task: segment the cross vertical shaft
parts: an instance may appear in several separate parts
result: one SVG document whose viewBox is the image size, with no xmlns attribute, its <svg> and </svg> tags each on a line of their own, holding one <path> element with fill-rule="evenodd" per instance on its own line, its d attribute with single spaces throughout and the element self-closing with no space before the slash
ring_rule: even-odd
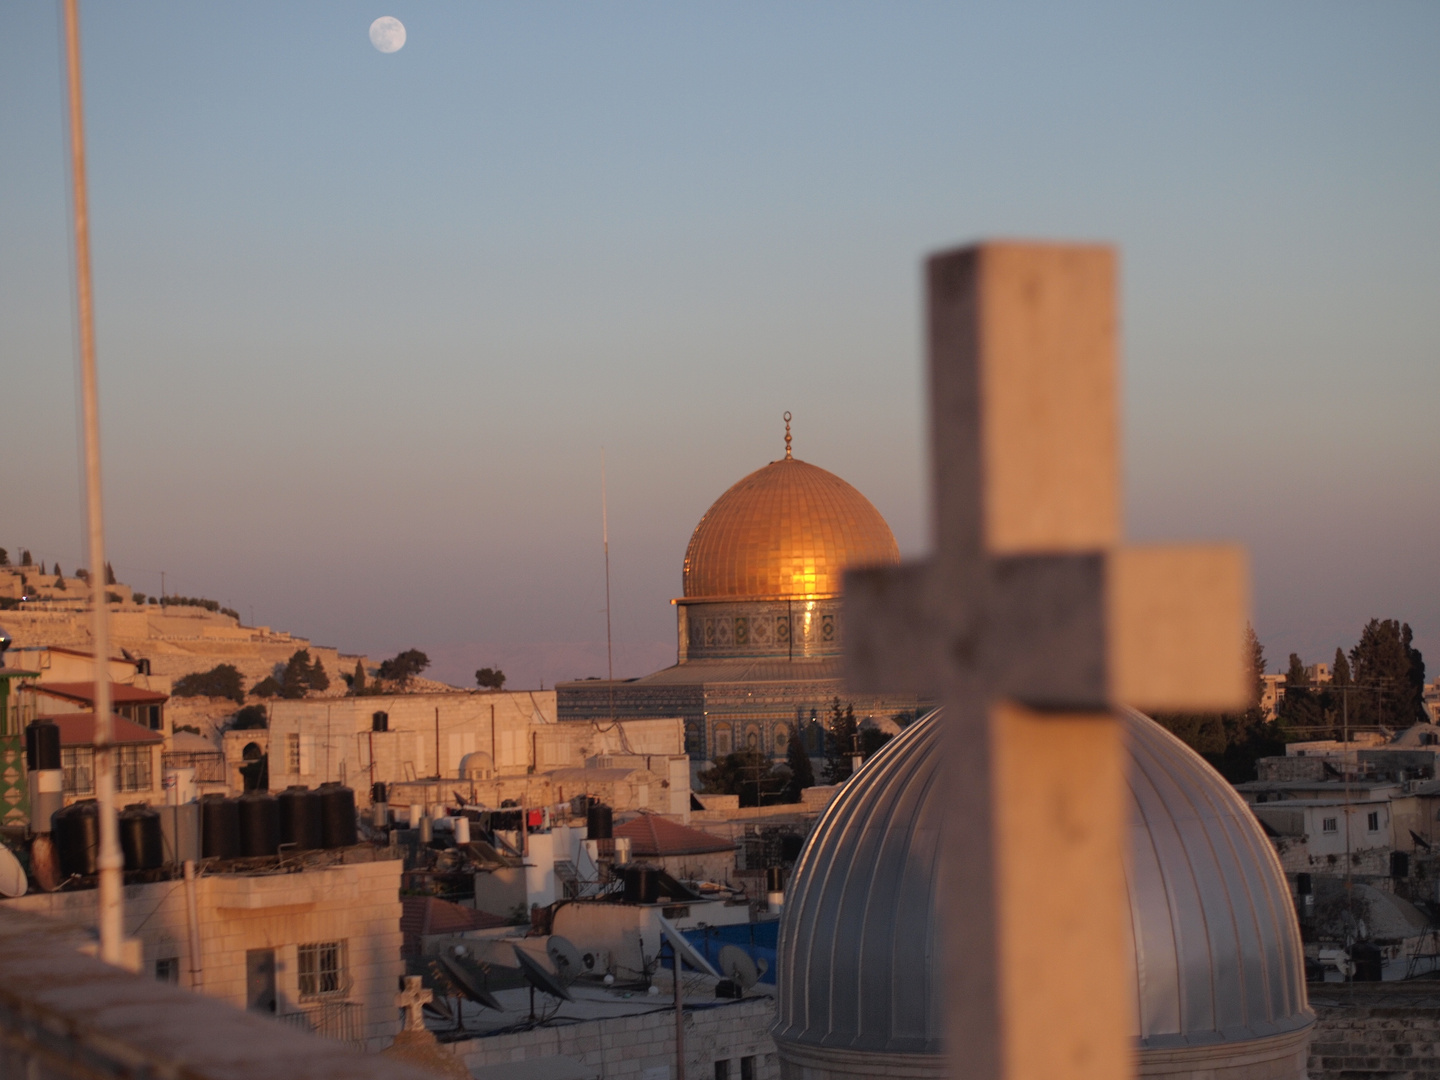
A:
<svg viewBox="0 0 1440 1080">
<path fill-rule="evenodd" d="M 982 1080 L 1117 1080 L 1133 1069 L 1133 991 L 1125 941 L 1125 746 L 1112 707 L 1122 702 L 1143 708 L 1220 709 L 1244 703 L 1244 565 L 1240 552 L 1229 548 L 1122 548 L 1120 544 L 1116 263 L 1105 246 L 988 243 L 935 256 L 928 265 L 935 552 L 927 562 L 853 572 L 846 577 L 847 677 L 858 692 L 926 692 L 945 703 L 945 773 L 951 795 L 941 885 L 951 1075 Z"/>
</svg>

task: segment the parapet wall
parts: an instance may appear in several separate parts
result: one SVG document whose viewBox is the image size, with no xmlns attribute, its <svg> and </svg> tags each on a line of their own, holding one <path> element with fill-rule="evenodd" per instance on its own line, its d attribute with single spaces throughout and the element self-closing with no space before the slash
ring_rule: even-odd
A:
<svg viewBox="0 0 1440 1080">
<path fill-rule="evenodd" d="M 1431 1080 L 1440 1075 L 1440 982 L 1418 981 L 1395 983 L 1311 984 L 1309 1000 L 1319 1019 L 1310 1045 L 1309 1080 L 1381 1080 Z"/>
<path fill-rule="evenodd" d="M 188 1080 L 231 1080 L 235 1077 L 263 1077 L 267 1080 L 423 1080 L 431 1075 L 390 1060 L 353 1051 L 336 1042 L 294 1031 L 268 1018 L 241 1011 L 209 998 L 110 966 L 76 951 L 90 940 L 84 932 L 26 913 L 0 910 L 0 1076 L 69 1080 L 147 1077 L 184 1077 Z"/>
</svg>

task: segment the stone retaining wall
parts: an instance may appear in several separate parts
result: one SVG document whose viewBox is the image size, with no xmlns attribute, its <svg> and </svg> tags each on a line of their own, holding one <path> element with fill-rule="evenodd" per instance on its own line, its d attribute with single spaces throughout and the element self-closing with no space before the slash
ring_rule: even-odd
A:
<svg viewBox="0 0 1440 1080">
<path fill-rule="evenodd" d="M 1440 982 L 1425 981 L 1404 983 L 1336 984 L 1311 984 L 1309 1000 L 1319 1019 L 1310 1045 L 1309 1075 L 1312 1080 L 1433 1080 L 1440 1075 Z"/>
</svg>

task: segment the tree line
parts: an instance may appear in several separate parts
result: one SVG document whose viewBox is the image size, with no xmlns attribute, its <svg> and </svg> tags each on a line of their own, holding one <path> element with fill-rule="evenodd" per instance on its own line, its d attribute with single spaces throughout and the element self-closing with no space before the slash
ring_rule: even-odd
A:
<svg viewBox="0 0 1440 1080">
<path fill-rule="evenodd" d="M 1312 678 L 1300 656 L 1291 653 L 1275 721 L 1269 721 L 1261 704 L 1266 663 L 1263 647 L 1252 629 L 1247 627 L 1247 656 L 1250 662 L 1250 703 L 1244 711 L 1224 714 L 1159 714 L 1154 718 L 1193 748 L 1232 783 L 1255 779 L 1258 758 L 1283 755 L 1288 742 L 1339 739 L 1348 731 L 1364 728 L 1397 731 L 1429 719 L 1424 707 L 1425 664 L 1409 625 L 1397 620 L 1372 618 L 1362 629 L 1357 643 L 1348 651 L 1336 648 L 1328 684 Z"/>
</svg>

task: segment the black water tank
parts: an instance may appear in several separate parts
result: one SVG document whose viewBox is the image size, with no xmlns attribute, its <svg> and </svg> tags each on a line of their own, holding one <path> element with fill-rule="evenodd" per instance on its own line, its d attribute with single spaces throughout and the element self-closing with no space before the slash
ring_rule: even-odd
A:
<svg viewBox="0 0 1440 1080">
<path fill-rule="evenodd" d="M 200 800 L 201 814 L 202 858 L 217 858 L 228 859 L 240 856 L 241 850 L 238 801 L 218 794 L 206 794 Z"/>
<path fill-rule="evenodd" d="M 640 903 L 654 903 L 658 899 L 660 887 L 658 872 L 653 868 L 641 866 L 630 866 L 621 869 L 624 887 L 622 898 L 625 902 Z"/>
<path fill-rule="evenodd" d="M 378 781 L 371 785 L 371 803 L 388 804 L 388 786 L 386 782 Z"/>
<path fill-rule="evenodd" d="M 325 848 L 330 849 L 354 845 L 357 841 L 356 808 L 353 790 L 338 782 L 328 782 L 322 784 L 319 790 L 322 820 L 322 841 Z"/>
<path fill-rule="evenodd" d="M 303 785 L 292 785 L 278 795 L 281 843 L 291 845 L 298 851 L 313 850 L 323 846 L 323 827 L 319 793 Z"/>
<path fill-rule="evenodd" d="M 119 832 L 126 870 L 152 870 L 160 868 L 165 863 L 160 813 L 145 804 L 130 804 L 119 814 Z"/>
<path fill-rule="evenodd" d="M 589 807 L 587 814 L 587 839 L 594 840 L 613 839 L 613 815 L 612 810 L 609 806 L 597 803 Z"/>
<path fill-rule="evenodd" d="M 771 866 L 766 869 L 767 891 L 771 893 L 778 892 L 783 892 L 785 887 L 785 874 L 783 868 L 778 866 Z"/>
<path fill-rule="evenodd" d="M 98 872 L 99 830 L 98 805 L 94 799 L 79 801 L 54 813 L 52 817 L 53 841 L 59 856 L 61 873 L 67 877 L 74 874 L 92 875 Z"/>
<path fill-rule="evenodd" d="M 251 791 L 237 797 L 241 854 L 246 857 L 276 856 L 280 842 L 280 815 L 278 799 L 267 792 Z"/>
<path fill-rule="evenodd" d="M 46 719 L 33 721 L 25 730 L 27 767 L 28 771 L 51 770 L 62 769 L 59 727 L 53 721 Z"/>
</svg>

